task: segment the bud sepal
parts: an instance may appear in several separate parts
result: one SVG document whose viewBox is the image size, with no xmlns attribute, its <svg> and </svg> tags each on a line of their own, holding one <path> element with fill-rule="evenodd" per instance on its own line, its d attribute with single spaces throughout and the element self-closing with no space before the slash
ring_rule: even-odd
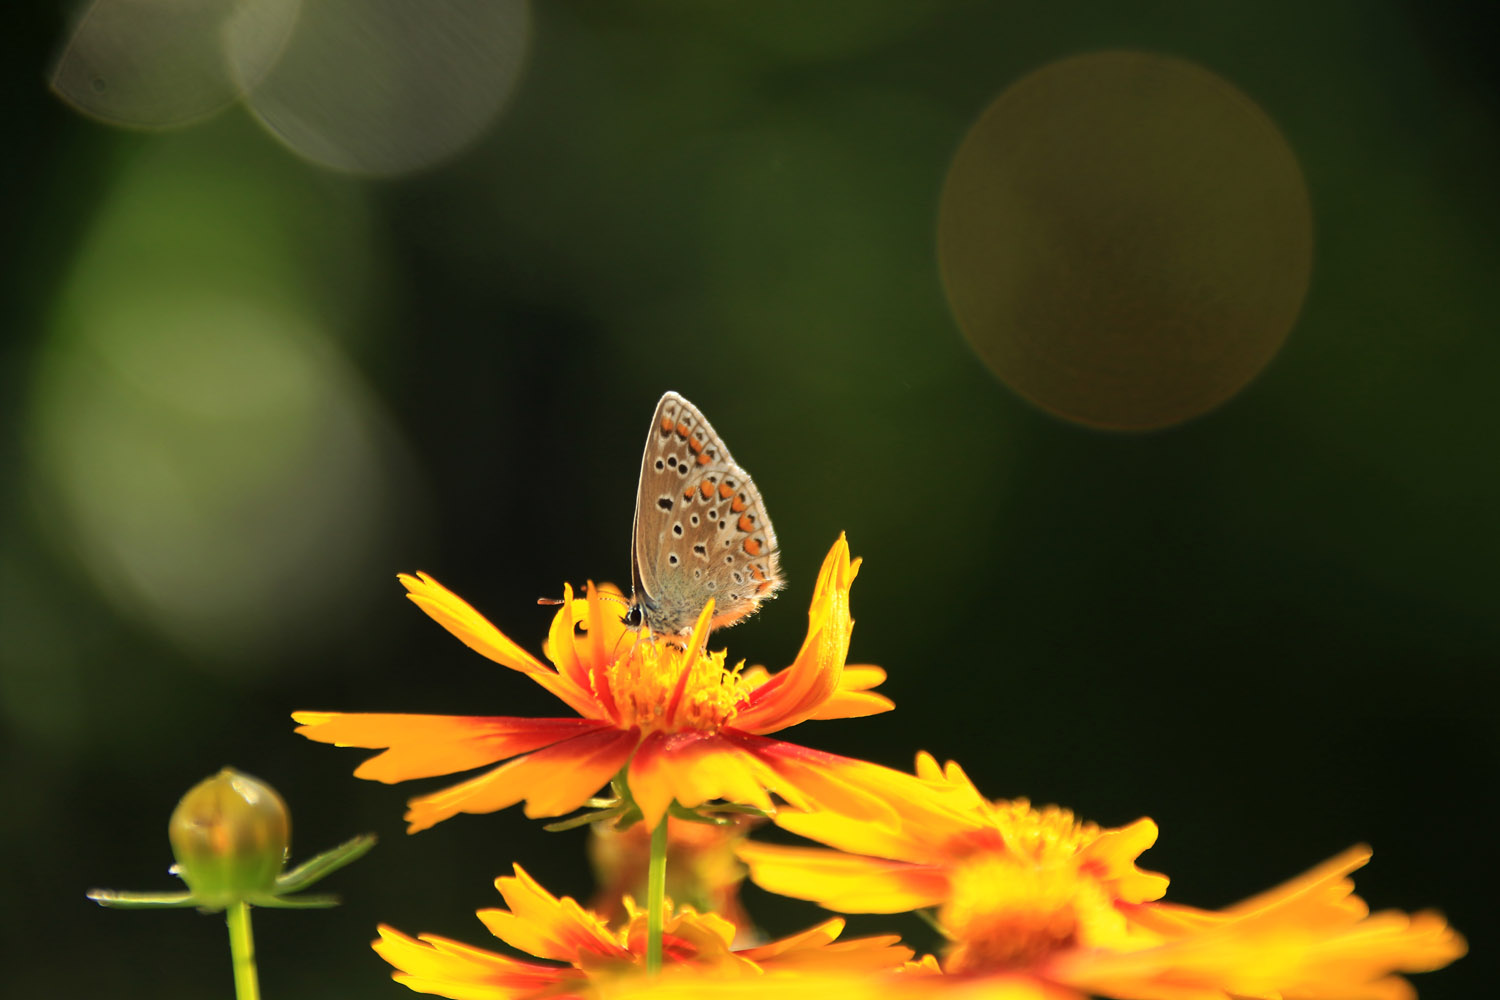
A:
<svg viewBox="0 0 1500 1000">
<path fill-rule="evenodd" d="M 313 908 L 338 905 L 336 895 L 294 895 L 366 853 L 376 842 L 375 835 L 360 835 L 284 872 L 289 847 L 290 819 L 284 802 L 271 786 L 227 767 L 185 794 L 172 815 L 168 828 L 176 863 L 168 870 L 188 884 L 188 892 L 132 892 L 98 889 L 88 891 L 87 896 L 103 906 L 138 909 L 196 907 L 205 912 L 217 912 L 243 902 L 262 907 Z"/>
</svg>

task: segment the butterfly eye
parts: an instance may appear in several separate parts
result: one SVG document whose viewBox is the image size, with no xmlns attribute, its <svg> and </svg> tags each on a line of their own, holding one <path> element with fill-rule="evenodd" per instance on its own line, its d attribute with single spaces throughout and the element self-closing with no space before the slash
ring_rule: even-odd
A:
<svg viewBox="0 0 1500 1000">
<path fill-rule="evenodd" d="M 643 621 L 643 613 L 641 605 L 632 604 L 621 618 L 622 623 L 631 628 L 635 628 L 640 627 Z"/>
</svg>

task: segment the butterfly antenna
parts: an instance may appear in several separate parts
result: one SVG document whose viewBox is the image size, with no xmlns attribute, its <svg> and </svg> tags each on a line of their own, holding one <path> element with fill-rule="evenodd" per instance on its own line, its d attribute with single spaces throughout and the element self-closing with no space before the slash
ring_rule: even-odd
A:
<svg viewBox="0 0 1500 1000">
<path fill-rule="evenodd" d="M 633 655 L 637 647 L 651 635 L 649 627 L 643 625 L 638 627 L 630 627 L 617 638 L 614 649 L 610 652 L 612 660 L 620 659 L 618 652 L 620 642 L 629 634 L 634 633 L 634 641 L 631 649 L 626 655 L 627 657 Z"/>
</svg>

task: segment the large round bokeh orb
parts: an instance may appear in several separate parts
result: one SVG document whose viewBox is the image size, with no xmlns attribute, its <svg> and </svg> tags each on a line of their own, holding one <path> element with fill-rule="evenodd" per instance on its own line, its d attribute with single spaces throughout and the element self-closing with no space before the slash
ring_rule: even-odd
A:
<svg viewBox="0 0 1500 1000">
<path fill-rule="evenodd" d="M 1112 52 L 1074 57 L 1049 65 L 1014 84 L 990 105 L 963 140 L 947 175 L 939 208 L 938 247 L 945 290 L 960 327 L 982 360 L 1015 391 L 1057 416 L 1095 427 L 1141 430 L 1169 426 L 1198 416 L 1235 395 L 1273 358 L 1294 323 L 1306 292 L 1311 262 L 1312 232 L 1308 195 L 1297 159 L 1271 120 L 1245 95 L 1218 76 L 1180 59 L 1142 53 Z"/>
</svg>

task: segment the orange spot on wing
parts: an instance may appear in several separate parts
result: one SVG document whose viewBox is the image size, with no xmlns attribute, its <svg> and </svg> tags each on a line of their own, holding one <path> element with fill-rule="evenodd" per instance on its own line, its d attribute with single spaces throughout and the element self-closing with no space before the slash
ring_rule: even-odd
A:
<svg viewBox="0 0 1500 1000">
<path fill-rule="evenodd" d="M 772 588 L 772 581 L 768 580 L 765 580 L 758 585 L 756 592 L 758 594 L 764 593 Z"/>
<path fill-rule="evenodd" d="M 749 532 L 753 530 L 753 517 L 748 514 L 743 514 L 739 519 L 737 523 L 738 529 L 743 532 Z"/>
<path fill-rule="evenodd" d="M 747 506 L 744 500 L 743 496 L 735 498 L 731 505 L 731 510 L 737 514 L 746 510 Z"/>
<path fill-rule="evenodd" d="M 685 500 L 691 500 L 696 492 L 696 488 L 691 486 L 684 491 L 683 498 Z"/>
<path fill-rule="evenodd" d="M 711 461 L 710 456 L 706 453 L 700 453 L 697 457 L 697 461 L 699 465 L 706 465 Z"/>
<path fill-rule="evenodd" d="M 734 493 L 733 488 L 726 484 L 721 484 L 719 488 L 719 494 L 722 499 L 727 499 Z"/>
<path fill-rule="evenodd" d="M 683 438 L 687 438 L 689 434 L 689 428 L 684 422 L 678 422 L 675 429 L 678 435 Z"/>
<path fill-rule="evenodd" d="M 670 433 L 674 428 L 674 423 L 670 417 L 664 416 L 661 422 L 661 429 L 663 433 Z"/>
<path fill-rule="evenodd" d="M 704 446 L 703 442 L 695 438 L 694 438 L 689 441 L 689 448 L 695 453 L 702 453 Z"/>
<path fill-rule="evenodd" d="M 705 480 L 699 486 L 701 494 L 705 500 L 711 499 L 714 492 L 713 484 Z"/>
<path fill-rule="evenodd" d="M 753 578 L 757 580 L 764 580 L 766 579 L 764 571 L 757 565 L 751 563 L 749 570 Z"/>
<path fill-rule="evenodd" d="M 744 551 L 751 556 L 756 556 L 760 554 L 761 546 L 757 540 L 753 539 L 747 539 L 743 545 Z"/>
</svg>

